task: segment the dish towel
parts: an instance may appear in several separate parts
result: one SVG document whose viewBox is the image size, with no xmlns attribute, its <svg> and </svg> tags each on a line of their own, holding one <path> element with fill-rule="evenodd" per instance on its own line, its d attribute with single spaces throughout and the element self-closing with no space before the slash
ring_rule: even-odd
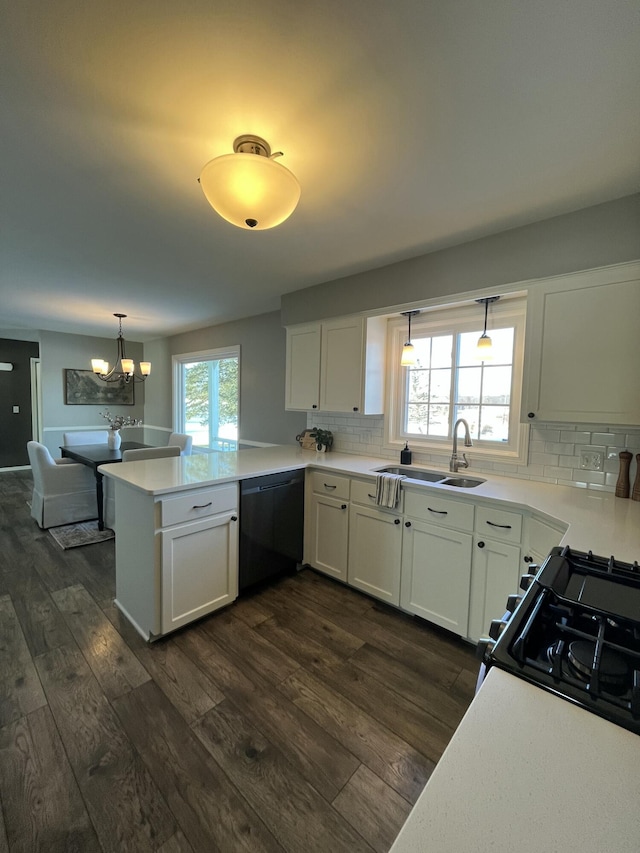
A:
<svg viewBox="0 0 640 853">
<path fill-rule="evenodd" d="M 376 475 L 376 505 L 393 508 L 397 505 L 399 499 L 401 488 L 401 481 L 405 479 L 404 475 L 391 474 L 387 473 L 381 473 Z"/>
</svg>

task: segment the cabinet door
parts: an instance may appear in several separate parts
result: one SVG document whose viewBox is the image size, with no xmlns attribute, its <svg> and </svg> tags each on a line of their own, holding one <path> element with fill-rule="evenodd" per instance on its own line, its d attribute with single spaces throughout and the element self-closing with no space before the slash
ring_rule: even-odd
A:
<svg viewBox="0 0 640 853">
<path fill-rule="evenodd" d="M 640 424 L 640 383 L 633 381 L 633 367 L 637 362 L 637 321 L 640 316 L 640 264 L 632 263 L 552 279 L 537 283 L 530 289 L 528 298 L 522 421 L 530 422 L 534 420 L 579 423 Z"/>
<path fill-rule="evenodd" d="M 403 608 L 461 636 L 467 636 L 470 586 L 472 535 L 418 521 L 406 521 L 403 533 L 401 603 Z"/>
<path fill-rule="evenodd" d="M 320 396 L 320 407 L 322 411 L 341 412 L 360 412 L 363 407 L 364 332 L 364 318 L 348 318 L 322 324 L 322 342 Z"/>
<path fill-rule="evenodd" d="M 528 571 L 533 564 L 538 565 L 547 557 L 552 547 L 557 546 L 562 538 L 566 529 L 566 524 L 562 528 L 550 524 L 536 517 L 532 517 L 527 520 L 526 533 L 526 540 L 524 560 L 525 571 Z"/>
<path fill-rule="evenodd" d="M 349 518 L 349 553 L 348 580 L 349 584 L 390 604 L 399 605 L 400 597 L 400 587 L 402 532 L 401 519 L 396 514 L 351 504 Z"/>
<path fill-rule="evenodd" d="M 319 386 L 321 333 L 319 324 L 312 324 L 287 328 L 286 383 L 285 408 L 288 410 L 317 410 L 319 405 Z"/>
<path fill-rule="evenodd" d="M 469 616 L 469 638 L 476 641 L 487 634 L 492 619 L 499 619 L 505 613 L 508 595 L 519 591 L 519 582 L 522 572 L 520 562 L 520 550 L 517 546 L 497 541 L 476 537 L 474 541 Z"/>
<path fill-rule="evenodd" d="M 310 541 L 305 549 L 310 563 L 315 568 L 339 580 L 347 581 L 348 535 L 348 505 L 346 501 L 313 494 L 310 501 L 308 531 Z"/>
<path fill-rule="evenodd" d="M 229 512 L 200 521 L 182 525 L 161 532 L 162 569 L 162 633 L 166 633 L 230 603 L 237 598 L 238 584 L 238 562 L 237 558 L 238 536 L 237 516 Z"/>
</svg>

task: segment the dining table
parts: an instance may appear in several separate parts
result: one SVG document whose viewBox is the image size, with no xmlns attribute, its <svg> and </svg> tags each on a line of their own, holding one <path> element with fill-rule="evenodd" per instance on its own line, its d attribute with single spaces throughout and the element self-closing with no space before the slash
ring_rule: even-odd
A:
<svg viewBox="0 0 640 853">
<path fill-rule="evenodd" d="M 96 492 L 99 530 L 104 530 L 103 477 L 98 468 L 104 464 L 122 462 L 122 455 L 125 450 L 145 448 L 149 445 L 133 441 L 122 441 L 120 448 L 112 450 L 106 443 L 68 446 L 60 446 L 62 456 L 87 466 L 93 470 L 96 482 Z"/>
</svg>

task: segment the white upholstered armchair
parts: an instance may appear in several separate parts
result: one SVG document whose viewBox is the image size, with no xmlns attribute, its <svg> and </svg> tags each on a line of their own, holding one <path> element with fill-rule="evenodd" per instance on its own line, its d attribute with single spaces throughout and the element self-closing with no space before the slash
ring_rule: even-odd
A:
<svg viewBox="0 0 640 853">
<path fill-rule="evenodd" d="M 54 460 L 49 451 L 44 445 L 32 440 L 26 444 L 32 470 L 34 485 L 32 497 L 31 515 L 42 529 L 97 518 L 96 483 L 92 471 L 86 466 L 64 459 Z"/>
<path fill-rule="evenodd" d="M 95 444 L 104 444 L 108 443 L 109 430 L 93 430 L 87 431 L 64 432 L 63 437 L 64 446 L 71 446 Z"/>
<path fill-rule="evenodd" d="M 174 432 L 169 435 L 168 446 L 176 446 L 180 447 L 182 457 L 183 456 L 191 455 L 193 439 L 191 435 L 183 434 Z"/>
</svg>

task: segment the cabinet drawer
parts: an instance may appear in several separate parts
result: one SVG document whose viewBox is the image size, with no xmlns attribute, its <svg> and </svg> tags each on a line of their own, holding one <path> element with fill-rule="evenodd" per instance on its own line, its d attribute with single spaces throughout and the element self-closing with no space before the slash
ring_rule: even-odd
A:
<svg viewBox="0 0 640 853">
<path fill-rule="evenodd" d="M 412 490 L 406 490 L 404 494 L 404 510 L 405 514 L 443 526 L 456 528 L 461 530 L 472 531 L 474 519 L 474 505 L 455 501 L 442 498 L 432 492 L 420 492 Z"/>
<path fill-rule="evenodd" d="M 401 491 L 397 505 L 392 509 L 376 505 L 376 481 L 367 481 L 351 480 L 351 502 L 367 506 L 375 507 L 383 511 L 401 513 L 403 512 L 403 506 L 404 492 Z"/>
<path fill-rule="evenodd" d="M 330 496 L 347 500 L 349 499 L 350 485 L 350 480 L 345 477 L 318 471 L 312 472 L 312 488 L 315 493 Z"/>
<path fill-rule="evenodd" d="M 238 504 L 237 491 L 237 483 L 230 483 L 208 489 L 191 491 L 176 497 L 164 498 L 160 501 L 160 523 L 163 528 L 176 524 L 194 520 L 230 510 L 235 510 Z"/>
<path fill-rule="evenodd" d="M 480 505 L 476 509 L 476 516 L 475 529 L 477 533 L 494 539 L 516 543 L 520 544 L 522 532 L 522 514 L 511 512 Z"/>
</svg>

